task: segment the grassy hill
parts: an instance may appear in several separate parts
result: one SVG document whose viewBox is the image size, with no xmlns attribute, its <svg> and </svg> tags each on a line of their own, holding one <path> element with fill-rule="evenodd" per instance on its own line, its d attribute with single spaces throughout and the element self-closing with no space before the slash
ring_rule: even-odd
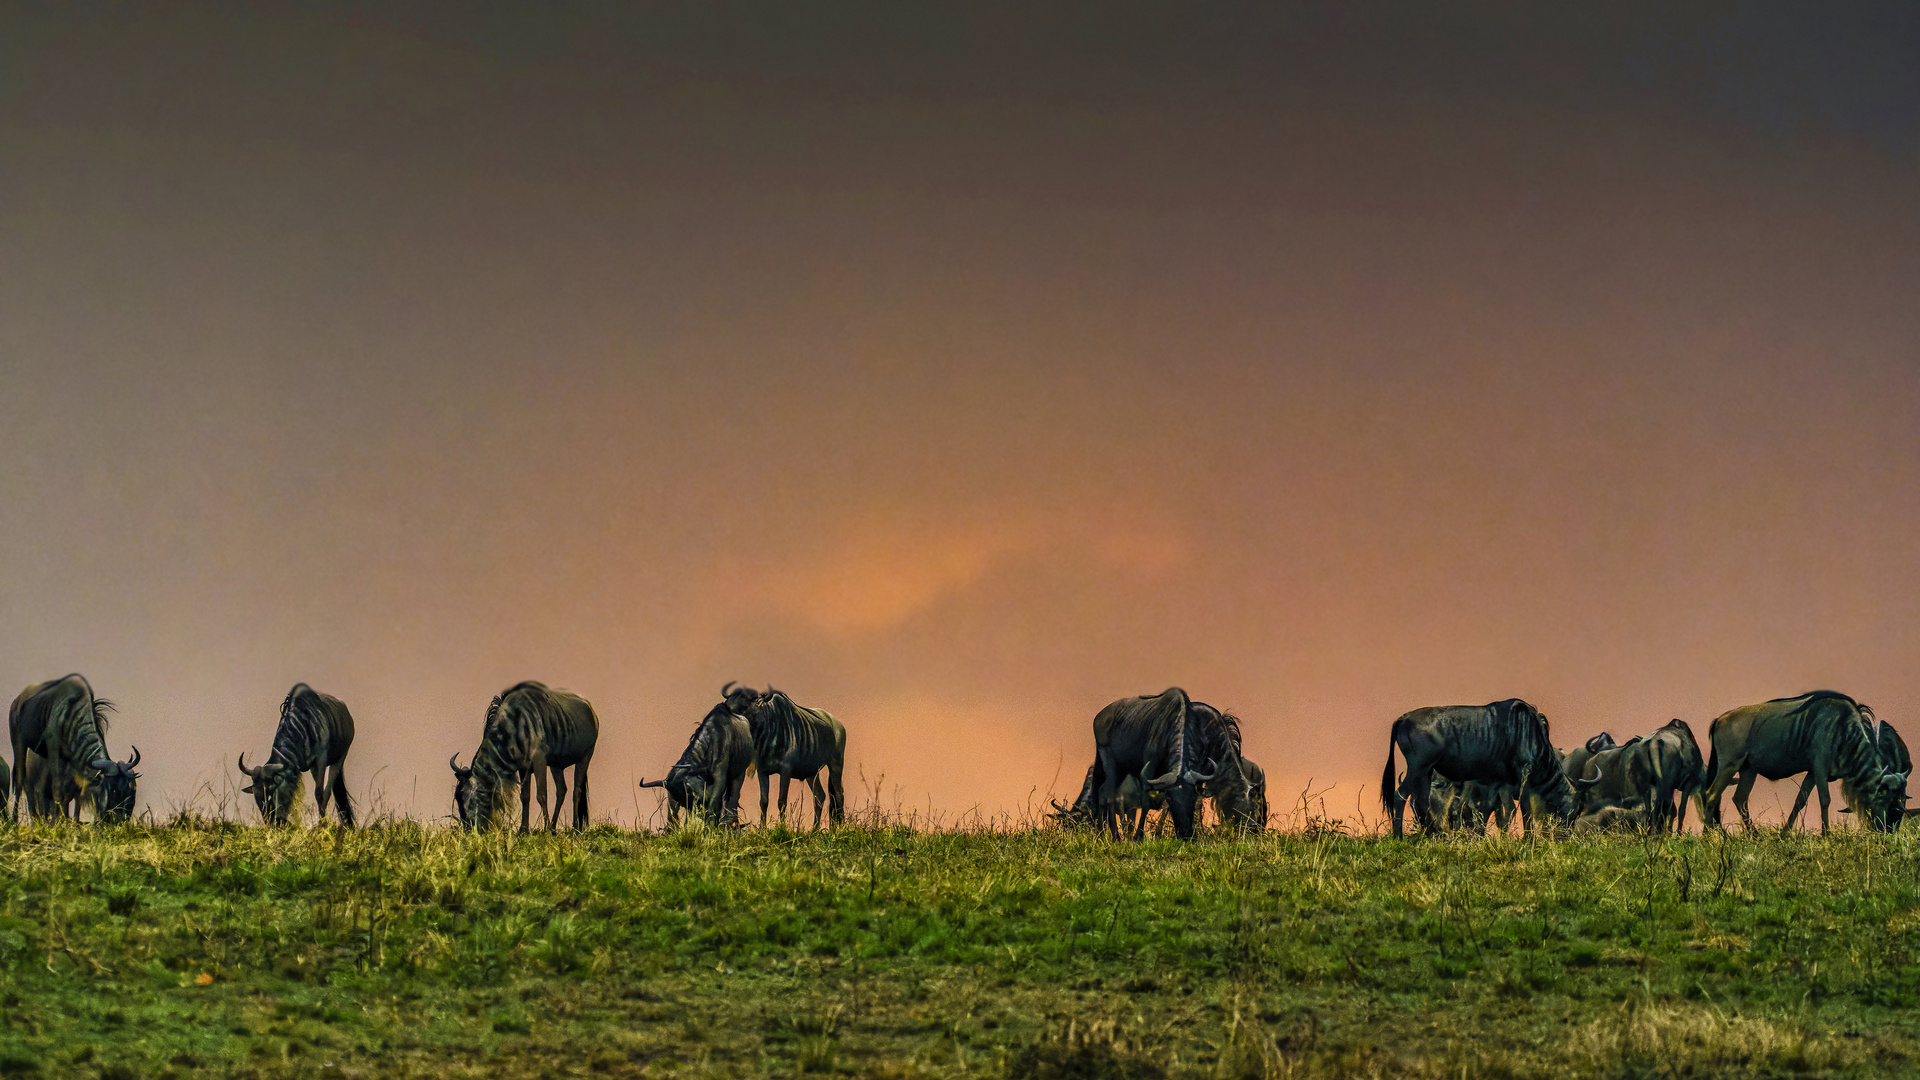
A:
<svg viewBox="0 0 1920 1080">
<path fill-rule="evenodd" d="M 0 1076 L 687 1076 L 814 1073 L 877 1076 L 1893 1076 L 1920 1070 L 1920 858 L 1914 835 L 1667 839 L 1394 841 L 1329 833 L 1128 845 L 1054 832 L 918 834 L 882 826 L 803 835 L 771 830 L 476 837 L 402 821 L 358 831 L 246 827 L 187 816 L 157 827 L 0 829 Z"/>
</svg>

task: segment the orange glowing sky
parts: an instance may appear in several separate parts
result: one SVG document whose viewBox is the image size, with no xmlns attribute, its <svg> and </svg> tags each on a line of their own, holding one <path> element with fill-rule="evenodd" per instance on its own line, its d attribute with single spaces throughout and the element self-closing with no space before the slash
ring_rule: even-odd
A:
<svg viewBox="0 0 1920 1080">
<path fill-rule="evenodd" d="M 1920 98 L 1902 51 L 1916 23 L 1816 25 L 1659 14 L 1519 16 L 1495 5 L 1403 23 L 1330 5 L 1267 18 L 1017 6 L 960 16 L 854 6 L 830 24 L 733 4 L 449 24 L 399 8 L 316 15 L 180 6 L 4 18 L 0 67 L 0 684 L 14 688 L 78 669 L 122 708 L 109 744 L 144 751 L 142 801 L 160 814 L 229 785 L 237 752 L 266 753 L 280 696 L 298 679 L 344 698 L 360 722 L 348 778 L 362 800 L 430 817 L 448 809 L 447 755 L 472 750 L 489 695 L 524 677 L 578 690 L 603 716 L 594 813 L 627 823 L 655 812 L 631 782 L 663 771 L 726 680 L 776 685 L 846 722 L 852 790 L 945 816 L 1004 813 L 1077 788 L 1101 704 L 1175 684 L 1238 715 L 1283 807 L 1311 776 L 1344 815 L 1377 784 L 1389 722 L 1409 707 L 1523 696 L 1547 711 L 1564 746 L 1605 727 L 1620 736 L 1819 686 L 1847 691 L 1920 734 Z"/>
</svg>

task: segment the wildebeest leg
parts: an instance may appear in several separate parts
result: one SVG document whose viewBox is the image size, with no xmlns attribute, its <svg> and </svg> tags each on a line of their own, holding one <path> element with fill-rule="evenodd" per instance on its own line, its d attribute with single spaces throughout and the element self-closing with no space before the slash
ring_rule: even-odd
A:
<svg viewBox="0 0 1920 1080">
<path fill-rule="evenodd" d="M 26 795 L 25 788 L 25 751 L 23 734 L 17 729 L 10 733 L 13 756 L 11 769 L 12 795 L 12 814 L 16 823 L 20 818 L 21 804 Z M 29 815 L 31 813 L 31 801 L 27 799 Z"/>
<path fill-rule="evenodd" d="M 351 801 L 348 797 L 344 775 L 344 759 L 331 767 L 331 790 L 336 818 L 345 827 L 354 827 L 356 823 Z"/>
<path fill-rule="evenodd" d="M 1757 777 L 1757 773 L 1750 769 L 1740 775 L 1734 792 L 1733 801 L 1747 833 L 1753 832 L 1755 828 L 1748 809 L 1748 799 Z"/>
<path fill-rule="evenodd" d="M 827 791 L 829 802 L 829 822 L 833 825 L 842 824 L 845 812 L 845 800 L 842 779 L 842 764 L 830 764 L 828 768 Z"/>
<path fill-rule="evenodd" d="M 323 759 L 310 773 L 314 788 L 317 807 L 317 822 L 325 819 L 328 802 L 328 790 L 325 784 L 327 768 Z"/>
<path fill-rule="evenodd" d="M 761 770 L 758 777 L 759 786 L 760 826 L 765 827 L 769 801 L 769 789 L 770 773 Z"/>
<path fill-rule="evenodd" d="M 549 765 L 554 788 L 552 813 L 547 814 L 547 825 L 549 833 L 557 833 L 557 817 L 566 804 L 567 785 L 564 778 L 562 766 Z M 541 798 L 545 810 L 546 796 L 543 791 Z"/>
<path fill-rule="evenodd" d="M 521 834 L 530 832 L 530 802 L 535 776 L 539 778 L 540 785 L 544 789 L 544 775 L 537 767 L 532 773 L 518 773 L 522 810 Z M 544 809 L 546 801 L 543 789 L 541 796 L 541 803 Z"/>
<path fill-rule="evenodd" d="M 1724 832 L 1723 817 L 1723 799 L 1726 788 L 1735 781 L 1740 761 L 1730 757 L 1716 772 L 1699 794 L 1703 829 L 1718 827 Z"/>
<path fill-rule="evenodd" d="M 825 807 L 826 800 L 824 789 L 817 773 L 807 778 L 807 783 L 813 795 L 815 815 L 813 829 L 818 832 L 821 827 L 822 812 Z"/>
<path fill-rule="evenodd" d="M 1809 770 L 1801 786 L 1792 809 L 1781 827 L 1781 831 L 1783 835 L 1792 831 L 1801 816 L 1816 783 L 1816 777 L 1813 771 Z"/>
<path fill-rule="evenodd" d="M 576 763 L 573 770 L 574 780 L 574 829 L 586 829 L 589 822 L 589 768 L 592 755 L 590 751 Z"/>
<path fill-rule="evenodd" d="M 1440 830 L 1439 824 L 1433 812 L 1432 803 L 1431 783 L 1432 769 L 1428 769 L 1417 772 L 1410 768 L 1405 785 L 1411 785 L 1411 795 L 1415 811 L 1416 819 L 1424 833 L 1435 836 Z"/>
<path fill-rule="evenodd" d="M 1098 762 L 1101 766 L 1102 783 L 1096 797 L 1096 812 L 1098 816 L 1098 829 L 1117 841 L 1121 838 L 1116 806 L 1118 783 L 1116 772 L 1106 753 L 1103 749 L 1097 753 Z"/>
<path fill-rule="evenodd" d="M 1821 835 L 1826 835 L 1829 831 L 1829 817 L 1830 795 L 1828 779 L 1823 772 L 1817 784 L 1817 789 L 1820 801 L 1821 819 Z"/>
<path fill-rule="evenodd" d="M 791 778 L 789 774 L 781 773 L 778 796 L 778 807 L 780 823 L 784 826 L 787 820 L 787 812 L 789 789 Z"/>
</svg>

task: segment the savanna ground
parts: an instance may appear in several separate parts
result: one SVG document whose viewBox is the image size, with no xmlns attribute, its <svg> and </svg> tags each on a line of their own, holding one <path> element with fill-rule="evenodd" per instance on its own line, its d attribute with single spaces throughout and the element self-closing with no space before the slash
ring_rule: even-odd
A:
<svg viewBox="0 0 1920 1080">
<path fill-rule="evenodd" d="M 1348 836 L 1325 824 L 1256 838 L 1122 844 L 1050 830 L 919 832 L 872 822 L 817 834 L 770 830 L 477 836 L 408 821 L 268 829 L 184 813 L 161 825 L 0 828 L 0 1074 L 55 1076 L 691 1076 L 773 1075 L 1119 1077 L 1660 1077 L 1891 1076 L 1920 1072 L 1920 854 L 1914 834 L 1673 838 L 1395 840 Z"/>
</svg>

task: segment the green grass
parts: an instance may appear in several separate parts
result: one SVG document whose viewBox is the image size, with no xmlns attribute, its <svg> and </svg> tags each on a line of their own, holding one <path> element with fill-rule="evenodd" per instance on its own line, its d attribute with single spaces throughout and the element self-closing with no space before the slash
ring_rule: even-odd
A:
<svg viewBox="0 0 1920 1080">
<path fill-rule="evenodd" d="M 1920 1047 L 1920 854 L 1914 835 L 1769 838 L 1403 841 L 1291 835 L 1127 845 L 1054 832 L 924 834 L 889 828 L 638 834 L 600 827 L 577 836 L 472 836 L 404 821 L 358 830 L 247 827 L 186 817 L 160 827 L 0 829 L 0 1076 L 710 1075 L 1671 1077 L 1910 1076 Z"/>
</svg>

